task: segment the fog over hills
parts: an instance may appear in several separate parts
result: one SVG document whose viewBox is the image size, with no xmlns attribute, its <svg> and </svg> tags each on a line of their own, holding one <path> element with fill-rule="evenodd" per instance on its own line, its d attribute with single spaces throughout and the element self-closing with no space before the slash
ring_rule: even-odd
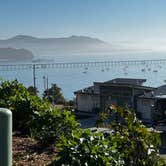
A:
<svg viewBox="0 0 166 166">
<path fill-rule="evenodd" d="M 108 43 L 98 39 L 85 36 L 74 36 L 59 38 L 38 38 L 30 36 L 22 35 L 17 35 L 17 36 L 4 40 L 0 40 L 0 47 L 10 47 L 19 49 L 17 48 L 23 48 L 27 49 L 31 51 L 36 55 L 45 54 L 55 54 L 55 55 L 60 53 L 67 54 L 77 54 L 82 53 L 80 54 L 89 53 L 94 53 L 107 52 L 113 50 L 114 48 Z"/>
<path fill-rule="evenodd" d="M 8 48 L 0 48 L 0 61 L 3 62 L 9 62 L 7 61 L 11 62 L 10 61 L 14 62 L 15 60 L 15 62 L 22 61 L 32 61 L 34 57 L 32 52 L 28 50 L 24 49 L 20 49 Z"/>
<path fill-rule="evenodd" d="M 19 60 L 20 58 L 20 52 L 19 50 L 14 50 L 15 49 L 25 49 L 26 51 L 22 52 L 22 56 L 26 55 L 24 56 L 30 55 L 30 53 L 34 55 L 34 59 L 41 59 L 44 57 L 50 57 L 52 60 L 58 56 L 66 55 L 64 56 L 73 55 L 71 56 L 83 55 L 81 56 L 87 55 L 89 56 L 99 54 L 97 55 L 102 55 L 106 54 L 110 55 L 110 53 L 122 53 L 127 52 L 127 53 L 131 52 L 146 51 L 152 50 L 141 47 L 143 46 L 138 47 L 132 44 L 126 45 L 126 43 L 114 43 L 116 42 L 110 43 L 112 44 L 106 42 L 99 39 L 86 36 L 74 36 L 58 38 L 39 38 L 31 36 L 23 35 L 18 35 L 4 40 L 0 40 L 0 48 L 10 48 L 10 53 L 12 51 L 11 49 L 13 48 L 13 56 L 12 57 L 12 53 L 9 55 L 10 54 L 6 53 L 9 58 L 11 54 L 11 60 L 12 58 L 17 56 Z M 0 59 L 4 58 L 1 54 L 5 55 L 3 51 L 1 49 L 0 52 Z M 16 52 L 17 52 L 19 51 L 18 57 Z M 24 58 L 27 59 L 27 57 Z"/>
</svg>

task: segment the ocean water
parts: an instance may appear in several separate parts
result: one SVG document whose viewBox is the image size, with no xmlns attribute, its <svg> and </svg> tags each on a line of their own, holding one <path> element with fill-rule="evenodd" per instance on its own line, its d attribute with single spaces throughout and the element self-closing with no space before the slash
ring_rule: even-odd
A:
<svg viewBox="0 0 166 166">
<path fill-rule="evenodd" d="M 78 68 L 66 68 L 62 69 L 58 68 L 46 69 L 36 69 L 36 84 L 41 96 L 44 89 L 44 83 L 43 76 L 48 76 L 49 87 L 52 83 L 56 83 L 61 88 L 64 95 L 67 100 L 72 99 L 74 96 L 73 92 L 86 87 L 93 85 L 93 82 L 98 81 L 107 81 L 118 77 L 125 78 L 144 78 L 148 80 L 144 85 L 157 87 L 161 85 L 166 84 L 166 63 L 156 64 L 149 65 L 145 64 L 135 65 L 124 65 L 108 66 L 110 67 L 104 66 L 98 67 Z M 99 61 L 105 61 L 110 60 L 114 61 L 123 60 L 135 60 L 158 59 L 166 59 L 166 53 L 161 53 L 155 52 L 157 53 L 118 53 L 120 54 L 115 53 L 104 55 L 60 55 L 55 57 L 51 56 L 47 58 L 53 58 L 55 63 L 58 62 L 76 62 Z M 33 72 L 30 68 L 29 70 L 2 71 L 0 71 L 0 77 L 6 80 L 12 80 L 16 79 L 21 82 L 27 87 L 33 84 Z"/>
</svg>

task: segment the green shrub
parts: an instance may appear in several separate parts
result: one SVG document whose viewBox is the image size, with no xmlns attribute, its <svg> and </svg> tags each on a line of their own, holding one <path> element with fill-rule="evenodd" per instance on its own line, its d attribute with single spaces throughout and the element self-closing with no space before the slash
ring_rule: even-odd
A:
<svg viewBox="0 0 166 166">
<path fill-rule="evenodd" d="M 78 127 L 78 123 L 76 122 L 74 117 L 70 112 L 66 111 L 61 111 L 57 109 L 53 108 L 53 106 L 36 95 L 32 95 L 28 92 L 27 88 L 22 85 L 24 84 L 18 83 L 17 79 L 13 81 L 3 81 L 0 85 L 0 107 L 2 107 L 7 108 L 11 110 L 13 114 L 13 129 L 14 131 L 18 130 L 22 132 L 22 133 L 33 137 L 38 139 L 39 140 L 43 143 L 45 143 L 49 144 L 59 140 L 59 138 L 63 135 L 67 136 L 65 137 L 70 137 L 71 133 L 72 130 Z"/>
<path fill-rule="evenodd" d="M 64 139 L 60 146 L 59 158 L 51 165 L 82 166 L 86 166 L 84 165 L 93 166 L 118 166 L 122 165 L 129 166 L 162 166 L 166 165 L 163 160 L 159 157 L 159 153 L 158 146 L 160 141 L 159 136 L 155 131 L 148 132 L 145 126 L 136 118 L 135 113 L 127 108 L 115 107 L 110 110 L 106 113 L 100 114 L 100 119 L 98 123 L 102 122 L 106 130 L 107 128 L 107 133 L 103 131 L 104 132 L 92 132 L 89 130 L 81 131 L 83 130 L 73 132 L 72 139 Z M 113 118 L 114 117 L 110 124 L 105 124 L 105 119 L 110 118 L 113 114 Z"/>
<path fill-rule="evenodd" d="M 123 165 L 124 161 L 121 159 L 120 155 L 117 150 L 110 146 L 109 136 L 110 135 L 99 132 L 93 131 L 88 130 L 90 129 L 84 130 L 86 131 L 80 130 L 74 131 L 72 134 L 72 139 L 69 140 L 64 138 L 63 137 L 61 145 L 60 143 L 58 147 L 62 148 L 59 154 L 60 157 L 53 163 L 50 165 L 62 166 L 60 165 L 69 166 L 93 166 L 118 165 Z"/>
<path fill-rule="evenodd" d="M 4 107 L 10 109 L 13 113 L 13 124 L 14 130 L 20 130 L 26 133 L 29 132 L 29 128 L 31 127 L 30 122 L 31 124 L 32 119 L 34 119 L 35 115 L 34 111 L 38 111 L 38 107 L 41 106 L 41 102 L 40 98 L 36 97 L 32 97 L 27 90 L 26 87 L 25 87 L 16 80 L 12 81 L 3 81 L 0 85 L 0 107 Z"/>
<path fill-rule="evenodd" d="M 33 136 L 34 134 L 36 138 L 42 142 L 42 143 L 47 144 L 47 142 L 52 143 L 59 141 L 62 136 L 66 136 L 64 137 L 69 138 L 71 137 L 72 130 L 77 129 L 79 125 L 80 124 L 76 122 L 75 118 L 70 112 L 65 110 L 61 111 L 57 110 L 59 109 L 53 108 L 55 109 L 51 109 L 44 112 L 43 111 L 39 112 L 39 115 L 36 121 L 35 125 L 36 127 L 32 129 Z"/>
</svg>

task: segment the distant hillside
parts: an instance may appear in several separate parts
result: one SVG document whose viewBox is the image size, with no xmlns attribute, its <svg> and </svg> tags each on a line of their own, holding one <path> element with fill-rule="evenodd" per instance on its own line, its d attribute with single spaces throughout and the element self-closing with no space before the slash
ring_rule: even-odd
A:
<svg viewBox="0 0 166 166">
<path fill-rule="evenodd" d="M 10 61 L 8 62 L 13 61 L 11 62 L 18 61 L 16 62 L 21 61 L 32 61 L 34 57 L 32 52 L 28 50 L 24 49 L 20 49 L 8 48 L 0 48 L 0 61 Z"/>
<path fill-rule="evenodd" d="M 44 54 L 48 54 L 67 53 L 91 53 L 107 51 L 112 49 L 110 45 L 107 43 L 98 39 L 85 36 L 73 36 L 61 38 L 38 38 L 30 36 L 20 35 L 4 40 L 0 40 L 0 47 L 5 47 L 24 48 L 30 50 L 36 55 Z"/>
<path fill-rule="evenodd" d="M 69 42 L 76 43 L 90 43 L 94 44 L 95 43 L 97 44 L 102 43 L 106 43 L 96 38 L 93 38 L 85 36 L 74 36 L 74 35 L 69 37 L 57 38 L 38 38 L 30 36 L 22 35 L 18 35 L 16 36 L 15 37 L 4 40 L 0 40 L 0 43 L 18 43 L 22 42 L 29 43 L 38 43 L 40 42 L 45 44 L 50 43 L 60 44 L 61 42 L 61 44 L 68 43 L 69 45 Z"/>
</svg>

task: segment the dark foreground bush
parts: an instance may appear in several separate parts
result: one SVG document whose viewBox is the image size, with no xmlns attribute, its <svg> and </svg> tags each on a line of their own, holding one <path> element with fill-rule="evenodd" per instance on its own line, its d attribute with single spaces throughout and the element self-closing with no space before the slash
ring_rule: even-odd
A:
<svg viewBox="0 0 166 166">
<path fill-rule="evenodd" d="M 18 83 L 17 79 L 13 81 L 5 81 L 0 84 L 0 107 L 2 107 L 7 108 L 11 110 L 13 114 L 13 130 L 16 131 L 21 131 L 21 133 L 36 138 L 42 142 L 43 143 L 48 143 L 46 144 L 53 143 L 59 140 L 59 138 L 63 135 L 67 136 L 65 137 L 70 137 L 71 133 L 72 130 L 77 128 L 78 124 L 75 120 L 74 116 L 69 112 L 64 110 L 65 111 L 61 111 L 55 108 L 53 108 L 51 104 L 45 101 L 36 95 L 31 95 L 27 89 L 27 88 L 22 85 L 24 84 Z"/>
<path fill-rule="evenodd" d="M 113 114 L 116 115 L 115 118 L 109 125 L 107 123 L 105 130 L 108 132 L 98 132 L 96 131 L 92 132 L 89 130 L 82 131 L 84 130 L 74 131 L 72 134 L 72 139 L 65 139 L 65 137 L 60 145 L 59 143 L 60 150 L 59 155 L 55 162 L 51 165 L 78 166 L 138 166 L 162 166 L 166 165 L 163 160 L 159 156 L 158 146 L 159 144 L 159 138 L 158 134 L 154 131 L 149 133 L 146 128 L 142 124 L 136 117 L 133 111 L 132 111 L 127 108 L 114 107 L 105 117 L 107 118 Z"/>
<path fill-rule="evenodd" d="M 35 119 L 35 112 L 40 110 L 41 109 L 45 109 L 45 105 L 43 105 L 43 103 L 38 96 L 31 96 L 26 88 L 16 80 L 13 81 L 5 81 L 1 83 L 0 88 L 0 107 L 4 107 L 9 109 L 12 111 L 13 115 L 13 129 L 21 131 L 26 134 L 29 133 L 29 129 L 31 128 L 33 119 Z"/>
<path fill-rule="evenodd" d="M 38 113 L 38 117 L 37 118 L 35 122 L 34 120 L 34 126 L 36 126 L 31 129 L 31 134 L 33 135 L 39 140 L 43 143 L 45 144 L 50 143 L 48 144 L 54 143 L 59 141 L 62 136 L 65 136 L 66 139 L 71 138 L 71 136 L 72 130 L 73 130 L 77 129 L 79 125 L 76 121 L 74 116 L 68 111 L 64 110 L 63 111 L 59 111 L 59 110 L 55 108 L 53 109 L 47 110 L 43 112 L 43 111 Z"/>
<path fill-rule="evenodd" d="M 59 158 L 53 163 L 50 165 L 61 166 L 61 165 L 68 166 L 66 165 L 73 166 L 95 166 L 116 165 L 123 165 L 124 163 L 121 156 L 118 151 L 114 147 L 110 146 L 110 142 L 108 134 L 106 134 L 99 132 L 91 131 L 87 129 L 88 130 L 82 131 L 84 130 L 74 131 L 72 134 L 72 139 L 68 140 L 64 138 L 62 143 L 58 145 L 61 149 L 62 148 L 59 154 Z"/>
</svg>

